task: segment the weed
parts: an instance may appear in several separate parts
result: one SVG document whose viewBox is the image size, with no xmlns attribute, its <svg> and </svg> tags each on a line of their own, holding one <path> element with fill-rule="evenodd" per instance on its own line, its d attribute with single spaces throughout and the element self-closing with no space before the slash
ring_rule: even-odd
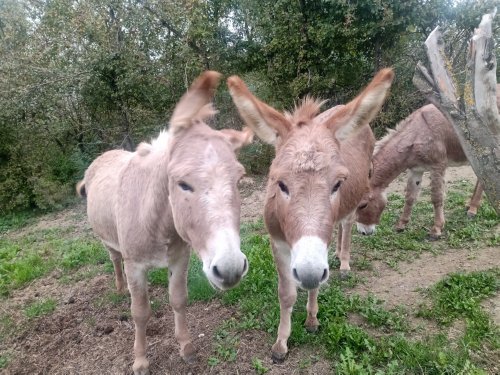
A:
<svg viewBox="0 0 500 375">
<path fill-rule="evenodd" d="M 261 375 L 266 373 L 270 370 L 264 366 L 262 362 L 259 358 L 253 357 L 252 360 L 252 365 L 255 370 L 257 374 Z"/>
<path fill-rule="evenodd" d="M 7 366 L 9 359 L 6 355 L 2 355 L 1 357 L 0 355 L 0 369 L 3 368 L 5 368 Z"/>
<path fill-rule="evenodd" d="M 35 302 L 27 306 L 24 310 L 24 312 L 27 318 L 31 319 L 39 317 L 50 314 L 56 309 L 56 301 L 50 298 L 42 301 Z"/>
</svg>

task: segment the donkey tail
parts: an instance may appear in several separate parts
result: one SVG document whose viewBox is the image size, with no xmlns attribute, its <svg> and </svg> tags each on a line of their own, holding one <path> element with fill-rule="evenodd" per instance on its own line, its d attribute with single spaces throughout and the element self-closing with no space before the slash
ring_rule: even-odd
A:
<svg viewBox="0 0 500 375">
<path fill-rule="evenodd" d="M 76 191 L 77 193 L 80 197 L 84 198 L 88 195 L 87 194 L 85 187 L 85 184 L 84 180 L 79 181 L 76 186 Z"/>
</svg>

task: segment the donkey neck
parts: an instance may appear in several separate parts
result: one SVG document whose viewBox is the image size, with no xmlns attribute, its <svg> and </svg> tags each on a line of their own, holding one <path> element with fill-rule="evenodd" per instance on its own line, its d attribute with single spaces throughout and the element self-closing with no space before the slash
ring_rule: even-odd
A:
<svg viewBox="0 0 500 375">
<path fill-rule="evenodd" d="M 407 165 L 408 158 L 406 152 L 398 152 L 397 147 L 400 136 L 400 132 L 396 132 L 391 135 L 390 139 L 381 146 L 375 153 L 372 158 L 373 168 L 373 174 L 370 181 L 371 187 L 385 189 L 398 176 L 408 168 L 408 163 Z"/>
</svg>

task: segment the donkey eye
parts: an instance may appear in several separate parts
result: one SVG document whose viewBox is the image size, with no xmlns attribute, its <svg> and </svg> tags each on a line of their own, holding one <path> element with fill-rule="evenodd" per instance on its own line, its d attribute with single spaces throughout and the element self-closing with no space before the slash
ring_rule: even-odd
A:
<svg viewBox="0 0 500 375">
<path fill-rule="evenodd" d="M 342 181 L 338 181 L 335 185 L 332 190 L 332 194 L 333 194 L 340 188 Z"/>
<path fill-rule="evenodd" d="M 280 190 L 284 193 L 288 195 L 289 193 L 288 187 L 281 181 L 278 181 L 278 183 Z"/>
<path fill-rule="evenodd" d="M 365 203 L 361 205 L 357 208 L 361 210 L 366 208 L 368 205 L 368 203 Z"/>
<path fill-rule="evenodd" d="M 179 182 L 178 184 L 181 189 L 185 191 L 188 191 L 193 192 L 194 190 L 190 185 L 184 182 Z"/>
</svg>

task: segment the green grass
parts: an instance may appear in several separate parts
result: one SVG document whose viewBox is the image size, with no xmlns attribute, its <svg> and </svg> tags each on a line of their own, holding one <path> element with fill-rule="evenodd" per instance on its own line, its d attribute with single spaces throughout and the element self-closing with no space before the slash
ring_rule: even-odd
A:
<svg viewBox="0 0 500 375">
<path fill-rule="evenodd" d="M 47 274 L 56 268 L 68 274 L 86 265 L 99 265 L 109 260 L 108 255 L 98 240 L 91 238 L 66 238 L 66 233 L 55 230 L 45 230 L 17 239 L 0 239 L 0 295 L 7 296 L 14 289 L 19 288 L 36 279 Z"/>
<path fill-rule="evenodd" d="M 30 304 L 24 309 L 24 313 L 27 318 L 31 319 L 40 317 L 46 315 L 51 314 L 56 308 L 57 302 L 51 298 L 35 302 Z"/>
<path fill-rule="evenodd" d="M 484 198 L 476 216 L 472 219 L 467 218 L 465 207 L 472 190 L 472 185 L 464 182 L 459 182 L 449 188 L 446 196 L 445 211 L 446 222 L 442 238 L 438 241 L 433 242 L 428 240 L 428 234 L 433 224 L 434 216 L 431 202 L 429 189 L 424 188 L 413 208 L 411 220 L 403 232 L 398 233 L 393 229 L 402 212 L 404 204 L 404 198 L 397 194 L 389 194 L 387 207 L 383 213 L 375 234 L 371 236 L 353 236 L 353 242 L 363 257 L 364 268 L 369 260 L 379 260 L 387 263 L 390 267 L 397 268 L 398 262 L 408 260 L 418 256 L 423 252 L 438 252 L 453 248 L 466 248 L 475 249 L 481 246 L 500 246 L 500 237 L 494 229 L 499 224 L 499 220 L 495 212 Z"/>
<path fill-rule="evenodd" d="M 470 184 L 458 183 L 449 190 L 445 208 L 447 222 L 443 238 L 435 243 L 426 240 L 433 218 L 432 206 L 429 202 L 428 191 L 424 189 L 422 198 L 416 203 L 411 222 L 404 233 L 396 233 L 393 229 L 404 204 L 403 197 L 392 194 L 376 235 L 368 237 L 353 234 L 353 273 L 347 281 L 340 281 L 336 276 L 339 265 L 331 251 L 329 262 L 333 271 L 329 283 L 322 288 L 319 297 L 320 309 L 318 315 L 321 325 L 317 334 L 309 334 L 304 327 L 307 294 L 300 290 L 292 317 L 292 330 L 289 347 L 309 347 L 315 350 L 315 362 L 321 358 L 331 361 L 334 373 L 341 374 L 486 374 L 482 369 L 481 350 L 498 354 L 500 333 L 480 304 L 483 300 L 499 294 L 499 268 L 481 272 L 451 274 L 424 292 L 426 298 L 417 315 L 437 324 L 438 331 L 415 331 L 409 318 L 417 312 L 400 307 L 389 310 L 374 295 L 361 296 L 352 292 L 353 287 L 363 282 L 363 270 L 371 270 L 373 261 L 380 260 L 395 268 L 403 261 L 410 261 L 424 252 L 436 253 L 453 248 L 479 248 L 485 246 L 499 246 L 499 240 L 494 227 L 498 225 L 498 219 L 490 206 L 485 201 L 474 220 L 466 219 L 464 206 L 472 188 Z M 260 330 L 268 333 L 271 341 L 275 338 L 279 322 L 279 305 L 277 293 L 277 276 L 269 242 L 263 223 L 259 222 L 241 225 L 242 250 L 246 253 L 250 265 L 248 274 L 238 287 L 224 293 L 216 292 L 209 284 L 202 270 L 202 263 L 194 254 L 191 259 L 188 276 L 189 302 L 218 299 L 235 309 L 234 317 L 219 326 L 213 338 L 215 344 L 207 362 L 216 374 L 220 363 L 238 361 L 238 352 L 241 338 L 246 330 Z M 0 241 L 0 294 L 7 298 L 12 291 L 56 270 L 61 283 L 67 284 L 113 270 L 107 253 L 96 238 L 83 235 L 75 236 L 72 228 L 34 231 L 22 237 L 4 236 Z M 165 288 L 165 298 L 152 298 L 152 311 L 160 311 L 167 302 L 168 269 L 157 269 L 147 273 L 150 286 Z M 96 307 L 105 308 L 111 306 L 129 314 L 130 296 L 117 294 L 110 282 L 109 292 L 95 300 Z M 56 308 L 56 300 L 46 299 L 34 302 L 23 309 L 26 321 L 52 313 Z M 35 221 L 35 216 L 23 215 L 0 218 L 0 232 L 21 227 Z M 13 317 L 3 310 L 0 319 L 0 339 L 9 336 L 14 328 Z M 448 329 L 456 322 L 463 322 L 465 329 L 455 340 L 449 340 Z M 257 374 L 269 372 L 260 359 L 253 357 L 250 364 Z M 0 368 L 5 367 L 10 359 L 10 353 L 0 353 Z M 312 364 L 307 358 L 298 365 L 304 369 Z M 85 324 L 96 325 L 95 317 L 86 317 Z M 353 323 L 353 317 L 361 318 L 362 323 Z"/>
</svg>

